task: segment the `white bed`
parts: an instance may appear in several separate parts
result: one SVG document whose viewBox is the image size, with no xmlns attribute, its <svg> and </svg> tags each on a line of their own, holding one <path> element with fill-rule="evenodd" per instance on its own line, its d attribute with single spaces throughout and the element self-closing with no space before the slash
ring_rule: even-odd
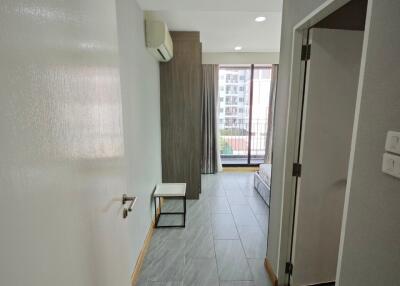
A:
<svg viewBox="0 0 400 286">
<path fill-rule="evenodd" d="M 255 173 L 254 180 L 254 186 L 257 191 L 269 207 L 270 193 L 271 173 L 271 164 L 260 164 L 259 169 L 260 170 Z"/>
</svg>

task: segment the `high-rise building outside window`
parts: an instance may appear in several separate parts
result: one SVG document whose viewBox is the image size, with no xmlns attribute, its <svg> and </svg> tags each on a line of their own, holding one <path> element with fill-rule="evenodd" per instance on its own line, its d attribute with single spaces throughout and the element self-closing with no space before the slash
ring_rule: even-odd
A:
<svg viewBox="0 0 400 286">
<path fill-rule="evenodd" d="M 245 66 L 220 66 L 219 71 L 219 87 L 220 107 L 219 111 L 220 149 L 223 165 L 229 165 L 258 164 L 263 162 L 265 154 L 266 132 L 268 116 L 268 111 L 271 76 L 271 67 L 267 65 L 249 65 Z"/>
</svg>

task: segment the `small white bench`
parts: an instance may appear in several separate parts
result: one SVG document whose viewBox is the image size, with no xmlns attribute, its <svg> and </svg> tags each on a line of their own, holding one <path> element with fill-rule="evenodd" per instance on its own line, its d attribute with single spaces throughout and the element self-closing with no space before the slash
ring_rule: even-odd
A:
<svg viewBox="0 0 400 286">
<path fill-rule="evenodd" d="M 153 194 L 154 199 L 155 213 L 155 228 L 176 227 L 185 227 L 186 215 L 186 183 L 161 183 L 157 184 L 156 188 Z M 160 202 L 160 198 L 167 198 L 182 199 L 183 203 L 183 212 L 162 212 Z M 179 225 L 165 225 L 159 226 L 158 223 L 161 215 L 179 215 L 183 215 L 183 224 Z M 161 213 L 157 214 L 157 197 L 158 199 L 158 205 Z"/>
</svg>

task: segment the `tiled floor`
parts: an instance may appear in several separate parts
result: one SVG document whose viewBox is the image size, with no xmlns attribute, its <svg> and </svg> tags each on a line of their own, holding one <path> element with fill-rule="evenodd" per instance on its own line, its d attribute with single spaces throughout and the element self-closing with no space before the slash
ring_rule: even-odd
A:
<svg viewBox="0 0 400 286">
<path fill-rule="evenodd" d="M 202 193 L 200 199 L 188 201 L 187 218 L 186 228 L 156 229 L 143 265 L 137 286 L 201 286 L 267 286 L 271 285 L 264 269 L 264 259 L 266 252 L 268 209 L 266 205 L 253 187 L 253 173 L 221 173 L 217 175 L 203 175 L 202 180 Z M 182 206 L 180 201 L 166 201 L 163 207 L 163 211 L 177 210 Z M 169 216 L 161 219 L 159 223 L 180 223 L 180 218 Z"/>
</svg>

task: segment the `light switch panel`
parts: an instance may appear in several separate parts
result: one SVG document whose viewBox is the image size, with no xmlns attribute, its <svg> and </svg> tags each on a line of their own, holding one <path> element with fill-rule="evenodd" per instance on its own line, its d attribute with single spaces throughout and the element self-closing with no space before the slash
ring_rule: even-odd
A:
<svg viewBox="0 0 400 286">
<path fill-rule="evenodd" d="M 397 154 L 400 154 L 400 132 L 392 131 L 388 131 L 386 139 L 385 149 L 388 153 L 389 152 Z"/>
<path fill-rule="evenodd" d="M 382 171 L 387 174 L 398 178 L 400 179 L 400 156 L 388 153 L 384 153 L 383 156 Z"/>
</svg>

